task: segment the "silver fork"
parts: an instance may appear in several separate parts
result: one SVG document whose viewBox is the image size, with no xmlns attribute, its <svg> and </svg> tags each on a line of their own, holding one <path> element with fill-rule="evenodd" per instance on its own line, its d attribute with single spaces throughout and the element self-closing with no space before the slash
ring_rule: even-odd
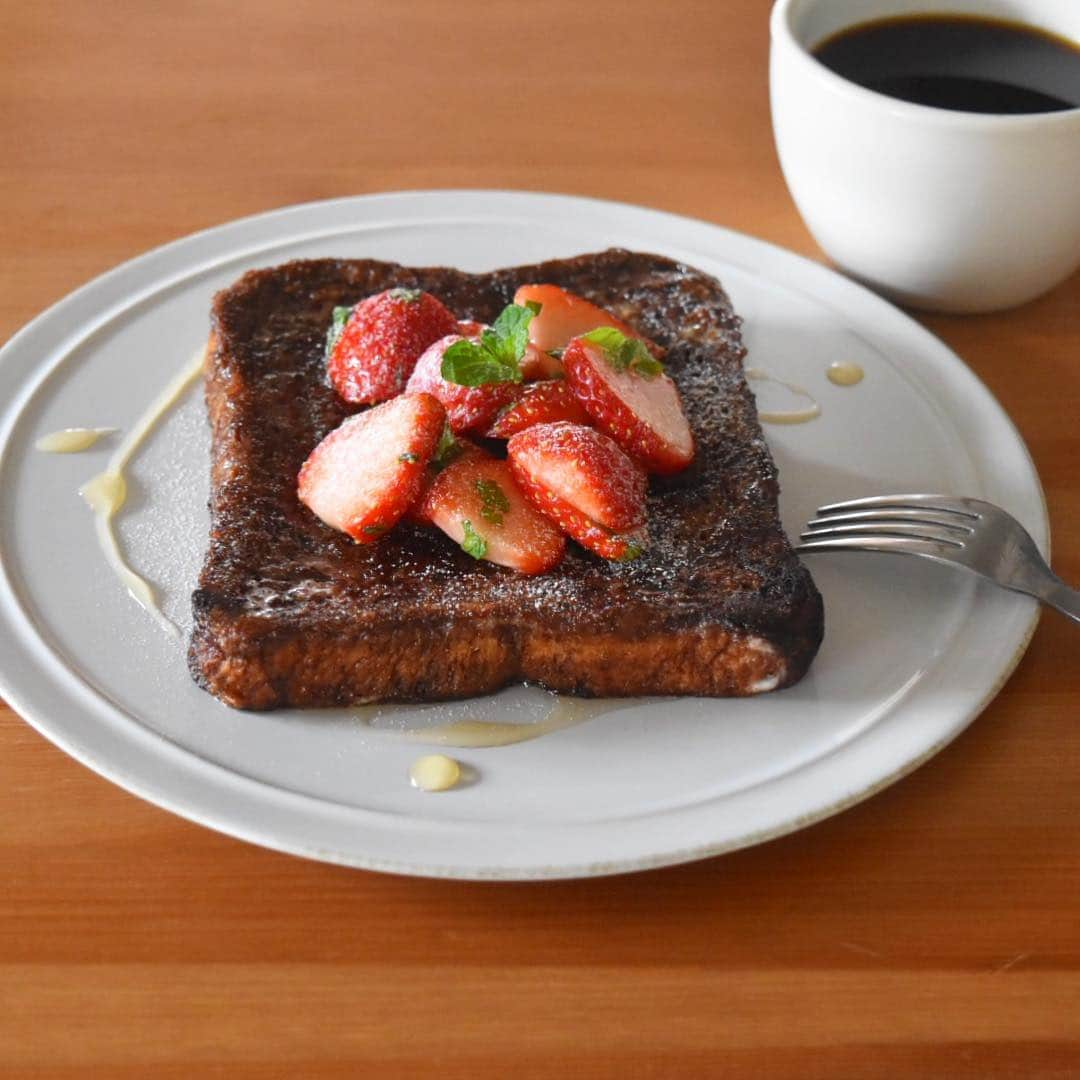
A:
<svg viewBox="0 0 1080 1080">
<path fill-rule="evenodd" d="M 965 568 L 1011 590 L 1030 595 L 1080 623 L 1080 591 L 1072 589 L 1052 573 L 1029 534 L 1016 519 L 997 506 L 978 499 L 926 494 L 906 494 L 858 499 L 820 507 L 800 537 L 796 550 L 804 554 L 828 551 L 871 551 L 910 554 Z"/>
</svg>

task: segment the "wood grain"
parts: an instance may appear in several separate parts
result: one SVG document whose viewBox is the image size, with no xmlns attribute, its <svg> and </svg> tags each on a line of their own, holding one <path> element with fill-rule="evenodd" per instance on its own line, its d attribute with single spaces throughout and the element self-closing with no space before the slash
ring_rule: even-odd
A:
<svg viewBox="0 0 1080 1080">
<path fill-rule="evenodd" d="M 262 851 L 187 823 L 121 792 L 54 749 L 6 708 L 0 721 L 0 1075 L 38 1078 L 476 1076 L 1080 1077 L 1080 636 L 1062 619 L 1047 613 L 1020 668 L 975 726 L 932 762 L 869 802 L 795 836 L 697 865 L 598 881 L 502 886 L 423 881 L 342 870 Z M 477 186 L 566 191 L 649 204 L 731 226 L 820 259 L 785 190 L 771 143 L 766 85 L 767 3 L 520 3 L 193 3 L 5 4 L 0 7 L 0 118 L 4 140 L 0 337 L 96 274 L 152 246 L 234 217 L 301 200 L 399 188 Z M 1031 449 L 1047 492 L 1059 572 L 1080 581 L 1080 280 L 1075 278 L 1039 301 L 1003 315 L 922 319 L 968 361 L 1008 409 Z"/>
</svg>

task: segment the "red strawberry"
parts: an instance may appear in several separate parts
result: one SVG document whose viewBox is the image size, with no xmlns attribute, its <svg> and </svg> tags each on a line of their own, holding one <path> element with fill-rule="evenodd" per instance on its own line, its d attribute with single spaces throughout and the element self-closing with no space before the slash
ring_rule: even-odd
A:
<svg viewBox="0 0 1080 1080">
<path fill-rule="evenodd" d="M 439 473 L 426 493 L 419 511 L 471 555 L 529 574 L 537 574 L 550 570 L 560 562 L 565 550 L 565 540 L 557 528 L 528 502 L 516 486 L 507 463 L 476 450 L 463 455 Z"/>
<path fill-rule="evenodd" d="M 529 478 L 511 467 L 521 489 L 533 505 L 564 532 L 584 547 L 605 559 L 616 561 L 630 561 L 640 555 L 647 546 L 647 533 L 644 525 L 620 534 L 605 528 L 541 485 L 533 483 Z"/>
<path fill-rule="evenodd" d="M 464 337 L 471 338 L 478 337 L 487 326 L 486 324 L 472 320 L 462 320 L 458 322 L 456 332 Z"/>
<path fill-rule="evenodd" d="M 419 494 L 427 464 L 435 450 L 446 421 L 445 411 L 438 401 L 427 394 L 403 395 L 348 419 L 321 441 L 304 463 L 298 475 L 298 497 L 321 521 L 363 543 L 374 541 L 395 525 Z"/>
<path fill-rule="evenodd" d="M 454 433 L 487 430 L 499 412 L 518 398 L 521 393 L 521 385 L 511 382 L 491 383 L 474 387 L 463 386 L 445 380 L 441 373 L 443 355 L 452 344 L 464 339 L 457 333 L 444 337 L 430 346 L 419 359 L 406 387 L 408 393 L 428 393 L 440 400 L 445 407 L 449 423 Z"/>
<path fill-rule="evenodd" d="M 536 425 L 511 437 L 507 447 L 509 462 L 519 482 L 525 479 L 532 488 L 540 488 L 607 530 L 628 530 L 642 525 L 646 517 L 646 476 L 637 464 L 630 460 L 608 436 L 589 427 L 563 422 Z"/>
<path fill-rule="evenodd" d="M 536 424 L 564 421 L 587 425 L 591 423 L 590 418 L 564 380 L 546 380 L 525 385 L 520 398 L 499 415 L 486 433 L 488 437 L 505 439 Z"/>
<path fill-rule="evenodd" d="M 447 426 L 437 448 L 428 465 L 421 483 L 419 494 L 404 515 L 404 520 L 417 524 L 432 524 L 426 506 L 427 495 L 438 476 L 450 465 L 470 455 L 488 457 L 487 453 L 475 444 L 464 438 L 454 437 Z"/>
<path fill-rule="evenodd" d="M 529 342 L 521 361 L 521 370 L 525 381 L 559 379 L 563 377 L 563 366 L 561 360 L 542 350 L 533 344 Z"/>
<path fill-rule="evenodd" d="M 580 544 L 603 558 L 624 561 L 637 557 L 646 546 L 646 477 L 639 467 L 626 456 L 611 439 L 594 429 L 569 423 L 535 425 L 513 436 L 508 443 L 508 463 L 519 486 L 531 503 Z"/>
<path fill-rule="evenodd" d="M 651 371 L 631 364 L 622 367 L 609 349 L 576 337 L 566 348 L 563 358 L 568 384 L 599 428 L 611 435 L 627 453 L 642 463 L 650 473 L 667 474 L 684 470 L 693 460 L 695 451 L 693 438 L 675 383 L 660 370 Z"/>
<path fill-rule="evenodd" d="M 552 284 L 527 284 L 519 287 L 515 294 L 514 303 L 522 306 L 529 302 L 540 303 L 541 309 L 529 324 L 529 340 L 546 353 L 566 346 L 571 339 L 601 326 L 616 328 L 627 336 L 645 340 L 651 351 L 658 354 L 660 350 L 619 319 L 582 297 Z"/>
<path fill-rule="evenodd" d="M 457 321 L 450 311 L 435 297 L 419 290 L 392 289 L 367 298 L 355 308 L 329 353 L 328 372 L 332 384 L 343 399 L 354 404 L 370 404 L 386 400 L 402 392 L 419 356 L 433 342 L 457 329 Z"/>
</svg>

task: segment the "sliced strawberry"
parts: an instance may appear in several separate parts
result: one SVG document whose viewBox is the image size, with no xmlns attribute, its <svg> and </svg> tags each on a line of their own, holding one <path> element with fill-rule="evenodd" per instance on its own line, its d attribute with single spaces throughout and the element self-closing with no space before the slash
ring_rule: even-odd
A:
<svg viewBox="0 0 1080 1080">
<path fill-rule="evenodd" d="M 577 424 L 590 425 L 591 419 L 564 380 L 545 380 L 524 385 L 520 398 L 501 413 L 486 433 L 488 437 L 505 439 L 534 425 L 566 421 Z"/>
<path fill-rule="evenodd" d="M 529 324 L 529 340 L 545 353 L 565 347 L 571 339 L 601 326 L 616 328 L 627 336 L 642 339 L 656 355 L 660 354 L 659 348 L 608 312 L 576 294 L 551 284 L 527 284 L 519 287 L 515 294 L 514 303 L 520 305 L 530 302 L 541 304 L 541 310 Z"/>
<path fill-rule="evenodd" d="M 425 394 L 403 395 L 350 418 L 325 437 L 307 458 L 298 475 L 298 498 L 325 523 L 363 543 L 374 541 L 395 525 L 419 494 L 425 469 L 436 448 L 446 421 L 445 410 L 435 398 Z"/>
<path fill-rule="evenodd" d="M 529 473 L 511 458 L 510 463 L 511 470 L 521 490 L 536 508 L 579 544 L 603 558 L 615 561 L 629 561 L 639 556 L 647 545 L 647 533 L 644 525 L 619 533 L 600 525 L 570 503 L 554 493 L 544 485 L 533 480 Z"/>
<path fill-rule="evenodd" d="M 441 373 L 443 355 L 452 344 L 463 339 L 460 334 L 450 334 L 431 345 L 419 359 L 406 387 L 408 393 L 430 393 L 444 405 L 451 428 L 456 433 L 486 431 L 500 411 L 518 398 L 522 389 L 518 383 L 510 382 L 491 383 L 474 387 L 469 387 L 446 381 Z"/>
<path fill-rule="evenodd" d="M 367 298 L 356 306 L 329 352 L 328 373 L 331 382 L 344 400 L 354 404 L 371 404 L 386 400 L 402 392 L 418 358 L 430 344 L 457 329 L 457 319 L 436 297 L 420 290 L 392 289 Z"/>
<path fill-rule="evenodd" d="M 572 423 L 561 422 L 533 426 L 511 438 L 507 445 L 508 459 L 518 480 L 524 477 L 607 530 L 618 531 L 636 528 L 645 522 L 647 480 L 643 471 L 606 435 L 592 428 Z"/>
<path fill-rule="evenodd" d="M 675 383 L 662 370 L 646 374 L 632 366 L 619 369 L 605 348 L 576 337 L 566 348 L 563 358 L 568 384 L 598 427 L 610 434 L 621 447 L 652 473 L 667 474 L 684 470 L 693 460 L 695 451 L 693 438 Z"/>
<path fill-rule="evenodd" d="M 516 486 L 507 463 L 476 450 L 460 457 L 438 474 L 428 490 L 419 511 L 471 555 L 529 574 L 544 573 L 559 563 L 565 551 L 565 539 L 558 529 L 529 503 Z"/>
<path fill-rule="evenodd" d="M 487 453 L 475 444 L 466 439 L 454 436 L 447 424 L 436 449 L 428 464 L 417 496 L 404 515 L 404 519 L 415 524 L 432 524 L 427 508 L 427 495 L 437 477 L 452 464 L 469 455 L 489 457 Z"/>
<path fill-rule="evenodd" d="M 561 360 L 530 343 L 526 348 L 525 353 L 521 361 L 521 368 L 524 380 L 528 382 L 539 380 L 561 379 L 564 374 L 563 366 Z"/>
</svg>

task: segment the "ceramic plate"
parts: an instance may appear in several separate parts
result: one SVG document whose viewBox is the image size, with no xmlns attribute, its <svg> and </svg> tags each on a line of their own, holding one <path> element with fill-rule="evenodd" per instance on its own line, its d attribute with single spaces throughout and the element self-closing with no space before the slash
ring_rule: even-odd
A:
<svg viewBox="0 0 1080 1080">
<path fill-rule="evenodd" d="M 926 760 L 965 727 L 993 696 L 1021 656 L 1036 621 L 1035 603 L 932 564 L 886 556 L 815 556 L 810 566 L 826 601 L 826 640 L 810 674 L 793 689 L 748 700 L 627 700 L 573 728 L 514 746 L 456 752 L 473 773 L 470 784 L 436 796 L 409 787 L 407 767 L 425 749 L 398 730 L 466 716 L 527 722 L 546 715 L 551 699 L 538 689 L 517 688 L 478 702 L 362 715 L 356 710 L 254 714 L 231 711 L 193 685 L 182 646 L 146 616 L 106 568 L 78 486 L 103 467 L 111 445 L 63 457 L 34 451 L 38 436 L 67 426 L 130 426 L 205 339 L 211 296 L 246 270 L 300 257 L 368 257 L 478 271 L 621 245 L 681 259 L 720 277 L 744 320 L 751 364 L 808 389 L 821 404 L 821 417 L 806 424 L 765 428 L 781 473 L 783 521 L 793 535 L 818 504 L 873 493 L 940 490 L 989 498 L 1017 515 L 1045 551 L 1048 527 L 1037 473 L 1013 424 L 974 374 L 939 341 L 885 301 L 827 269 L 736 232 L 642 208 L 554 195 L 451 191 L 359 197 L 295 207 L 231 223 L 153 251 L 90 283 L 39 317 L 5 346 L 0 367 L 0 552 L 0 673 L 5 698 L 49 739 L 114 782 L 191 820 L 268 847 L 352 866 L 431 876 L 518 879 L 598 875 L 702 858 L 797 829 L 866 797 Z M 157 429 L 133 464 L 131 497 L 117 528 L 127 556 L 161 591 L 165 611 L 184 628 L 207 533 L 208 433 L 200 394 L 191 392 Z M 824 373 L 834 360 L 855 361 L 867 372 L 857 387 L 834 387 Z"/>
</svg>

